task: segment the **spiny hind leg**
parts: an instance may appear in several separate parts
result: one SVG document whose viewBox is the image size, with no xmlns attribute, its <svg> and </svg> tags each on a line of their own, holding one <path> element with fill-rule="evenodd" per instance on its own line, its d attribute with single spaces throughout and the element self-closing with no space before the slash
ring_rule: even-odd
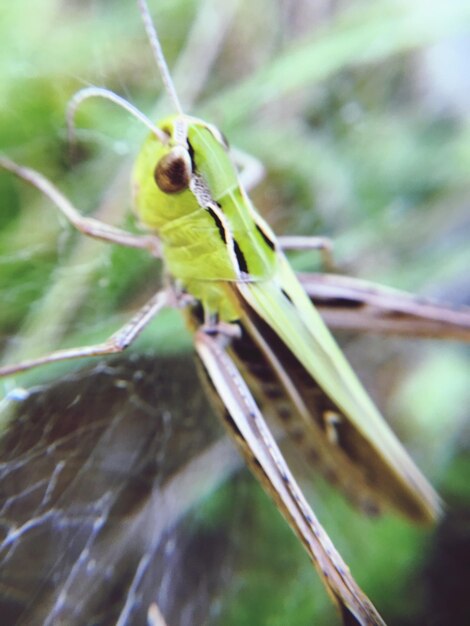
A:
<svg viewBox="0 0 470 626">
<path fill-rule="evenodd" d="M 195 348 L 208 381 L 215 405 L 219 408 L 225 424 L 253 472 L 306 549 L 330 594 L 344 617 L 344 623 L 366 624 L 386 626 L 380 616 L 352 577 L 349 570 L 314 514 L 288 467 L 245 381 L 225 348 L 226 331 L 223 327 L 218 335 L 216 326 L 209 333 L 202 327 L 195 332 Z"/>
</svg>

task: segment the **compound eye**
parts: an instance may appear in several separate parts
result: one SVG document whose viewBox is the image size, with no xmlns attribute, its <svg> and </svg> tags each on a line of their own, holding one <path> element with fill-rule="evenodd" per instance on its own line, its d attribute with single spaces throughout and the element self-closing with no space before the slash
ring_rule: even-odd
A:
<svg viewBox="0 0 470 626">
<path fill-rule="evenodd" d="M 168 154 L 162 157 L 157 164 L 154 171 L 154 178 L 156 183 L 160 190 L 166 193 L 171 194 L 180 192 L 188 188 L 191 178 L 192 170 L 190 157 L 187 150 L 179 145 L 171 150 Z"/>
</svg>

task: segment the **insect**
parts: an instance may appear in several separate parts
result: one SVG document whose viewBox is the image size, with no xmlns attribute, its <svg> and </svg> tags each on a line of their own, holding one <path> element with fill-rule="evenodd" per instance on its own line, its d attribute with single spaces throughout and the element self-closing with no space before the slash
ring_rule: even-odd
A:
<svg viewBox="0 0 470 626">
<path fill-rule="evenodd" d="M 318 464 L 366 511 L 390 505 L 418 521 L 431 521 L 438 515 L 439 503 L 436 494 L 417 470 L 377 412 L 314 309 L 285 258 L 283 249 L 266 222 L 257 214 L 242 186 L 226 140 L 216 127 L 186 115 L 179 104 L 144 3 L 140 6 L 176 113 L 156 125 L 149 123 L 151 133 L 136 163 L 133 182 L 136 211 L 143 225 L 159 236 L 135 236 L 81 217 L 64 197 L 42 177 L 3 158 L 1 164 L 46 193 L 80 230 L 94 237 L 148 250 L 155 256 L 162 256 L 173 282 L 169 288 L 155 295 L 127 326 L 102 346 L 63 351 L 1 371 L 4 375 L 54 360 L 120 352 L 164 306 L 175 305 L 182 308 L 194 333 L 196 349 L 209 382 L 224 405 L 225 421 L 251 466 L 295 529 L 320 571 L 331 594 L 344 613 L 352 614 L 361 623 L 382 623 L 380 618 L 356 585 L 314 516 L 283 460 L 254 400 L 273 407 L 272 412 L 295 439 L 301 432 L 303 446 L 318 457 Z M 98 95 L 109 97 L 126 106 L 121 100 L 104 91 L 89 89 L 75 99 L 71 110 L 87 97 Z"/>
</svg>

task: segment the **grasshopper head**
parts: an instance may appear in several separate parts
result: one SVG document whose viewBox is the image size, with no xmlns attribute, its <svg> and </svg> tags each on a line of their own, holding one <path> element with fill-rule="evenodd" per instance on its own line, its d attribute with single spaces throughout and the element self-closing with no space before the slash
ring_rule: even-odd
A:
<svg viewBox="0 0 470 626">
<path fill-rule="evenodd" d="M 238 183 L 236 170 L 228 153 L 227 143 L 218 129 L 196 118 L 179 114 L 164 119 L 157 125 L 168 139 L 165 143 L 154 135 L 150 135 L 144 144 L 137 158 L 133 174 L 134 209 L 143 225 L 152 230 L 160 231 L 167 223 L 208 207 L 211 202 L 216 202 L 230 189 Z"/>
</svg>

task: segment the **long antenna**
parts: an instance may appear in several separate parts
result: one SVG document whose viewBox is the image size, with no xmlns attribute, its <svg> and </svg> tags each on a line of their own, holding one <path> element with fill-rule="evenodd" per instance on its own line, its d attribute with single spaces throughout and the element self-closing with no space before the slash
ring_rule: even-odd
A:
<svg viewBox="0 0 470 626">
<path fill-rule="evenodd" d="M 155 26 L 152 20 L 146 0 L 137 0 L 137 1 L 149 42 L 163 82 L 167 93 L 171 99 L 176 110 L 179 114 L 183 115 L 184 113 L 180 102 L 165 59 L 158 37 Z"/>
<path fill-rule="evenodd" d="M 113 92 L 104 88 L 93 86 L 80 89 L 70 100 L 67 106 L 66 118 L 68 139 L 71 144 L 75 143 L 75 137 L 76 133 L 75 126 L 75 115 L 78 108 L 85 100 L 92 98 L 101 98 L 109 100 L 125 110 L 146 126 L 159 140 L 162 144 L 166 144 L 168 140 L 168 136 L 151 122 L 148 118 L 129 102 Z"/>
</svg>

